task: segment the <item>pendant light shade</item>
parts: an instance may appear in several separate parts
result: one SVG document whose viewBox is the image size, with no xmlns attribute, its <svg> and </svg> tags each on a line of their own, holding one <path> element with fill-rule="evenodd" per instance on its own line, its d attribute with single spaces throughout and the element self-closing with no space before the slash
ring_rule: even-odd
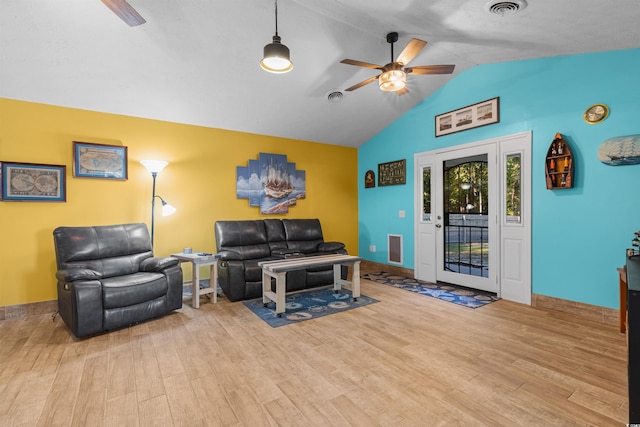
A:
<svg viewBox="0 0 640 427">
<path fill-rule="evenodd" d="M 291 71 L 293 67 L 293 64 L 290 59 L 290 52 L 287 46 L 281 43 L 281 39 L 278 34 L 277 11 L 277 0 L 275 2 L 275 34 L 272 43 L 268 44 L 264 47 L 264 56 L 259 65 L 265 70 L 272 73 L 285 73 Z"/>
</svg>

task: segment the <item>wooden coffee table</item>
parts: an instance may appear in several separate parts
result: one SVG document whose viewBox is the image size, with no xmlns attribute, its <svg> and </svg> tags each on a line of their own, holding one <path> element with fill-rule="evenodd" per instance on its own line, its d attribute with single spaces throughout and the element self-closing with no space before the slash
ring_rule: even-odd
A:
<svg viewBox="0 0 640 427">
<path fill-rule="evenodd" d="M 333 255 L 304 257 L 289 259 L 259 262 L 258 264 L 262 269 L 263 293 L 263 302 L 265 306 L 271 301 L 275 302 L 276 306 L 276 313 L 279 318 L 286 309 L 285 305 L 286 291 L 286 272 L 291 271 L 298 270 L 313 266 L 325 266 L 332 265 L 334 278 L 334 291 L 339 291 L 342 286 L 350 287 L 355 302 L 360 295 L 360 262 L 362 258 L 355 256 L 337 254 Z M 349 266 L 353 266 L 352 281 L 348 281 L 341 278 L 341 265 Z M 271 291 L 271 277 L 276 278 L 276 292 Z"/>
</svg>

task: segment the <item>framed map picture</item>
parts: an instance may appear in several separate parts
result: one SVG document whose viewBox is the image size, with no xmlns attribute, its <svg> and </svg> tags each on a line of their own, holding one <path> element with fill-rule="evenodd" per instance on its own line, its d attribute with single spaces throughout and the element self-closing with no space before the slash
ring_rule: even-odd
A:
<svg viewBox="0 0 640 427">
<path fill-rule="evenodd" d="M 54 165 L 27 163 L 1 162 L 0 172 L 2 188 L 0 194 L 0 200 L 7 201 L 43 201 L 62 202 L 66 201 L 66 166 L 62 165 Z"/>
<path fill-rule="evenodd" d="M 73 141 L 73 169 L 74 177 L 83 178 L 101 178 L 121 180 L 125 180 L 128 178 L 127 157 L 127 147 L 102 144 L 98 144 Z"/>
</svg>

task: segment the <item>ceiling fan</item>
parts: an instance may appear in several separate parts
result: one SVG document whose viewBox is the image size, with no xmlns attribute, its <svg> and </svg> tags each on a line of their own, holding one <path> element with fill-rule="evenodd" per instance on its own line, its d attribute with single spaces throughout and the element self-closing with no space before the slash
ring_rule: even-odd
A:
<svg viewBox="0 0 640 427">
<path fill-rule="evenodd" d="M 383 66 L 355 60 L 347 59 L 343 59 L 340 63 L 380 70 L 383 72 L 376 76 L 369 78 L 344 90 L 352 91 L 370 83 L 378 79 L 380 90 L 395 92 L 400 96 L 410 92 L 406 87 L 406 74 L 451 74 L 456 65 L 438 65 L 406 67 L 407 64 L 426 46 L 427 42 L 419 39 L 413 38 L 407 45 L 394 62 L 393 44 L 398 40 L 398 32 L 389 32 L 386 37 L 387 42 L 391 45 L 391 62 Z"/>
<path fill-rule="evenodd" d="M 101 0 L 104 4 L 127 24 L 130 26 L 135 26 L 140 25 L 145 23 L 147 21 L 125 0 Z"/>
</svg>

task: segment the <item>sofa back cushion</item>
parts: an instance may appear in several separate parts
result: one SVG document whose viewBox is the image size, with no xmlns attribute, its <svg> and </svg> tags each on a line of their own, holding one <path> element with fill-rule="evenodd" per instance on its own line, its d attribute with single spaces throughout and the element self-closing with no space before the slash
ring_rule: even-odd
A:
<svg viewBox="0 0 640 427">
<path fill-rule="evenodd" d="M 323 242 L 322 230 L 319 219 L 283 219 L 282 223 L 285 231 L 288 247 L 305 254 L 317 252 L 319 244 Z"/>
<path fill-rule="evenodd" d="M 278 249 L 286 249 L 287 247 L 286 235 L 284 227 L 280 219 L 265 219 L 264 222 L 267 235 L 268 243 L 271 249 L 271 250 Z"/>
<path fill-rule="evenodd" d="M 53 231 L 58 270 L 73 268 L 86 268 L 97 271 L 105 278 L 110 277 L 135 273 L 139 271 L 139 265 L 141 261 L 153 255 L 149 233 L 146 224 L 141 223 L 101 226 L 71 227 L 58 227 Z"/>
<path fill-rule="evenodd" d="M 242 220 L 240 221 L 217 221 L 215 224 L 215 232 L 217 252 L 230 251 L 235 253 L 237 257 L 234 259 L 253 259 L 269 257 L 271 253 L 267 238 L 264 222 L 260 220 Z"/>
</svg>

